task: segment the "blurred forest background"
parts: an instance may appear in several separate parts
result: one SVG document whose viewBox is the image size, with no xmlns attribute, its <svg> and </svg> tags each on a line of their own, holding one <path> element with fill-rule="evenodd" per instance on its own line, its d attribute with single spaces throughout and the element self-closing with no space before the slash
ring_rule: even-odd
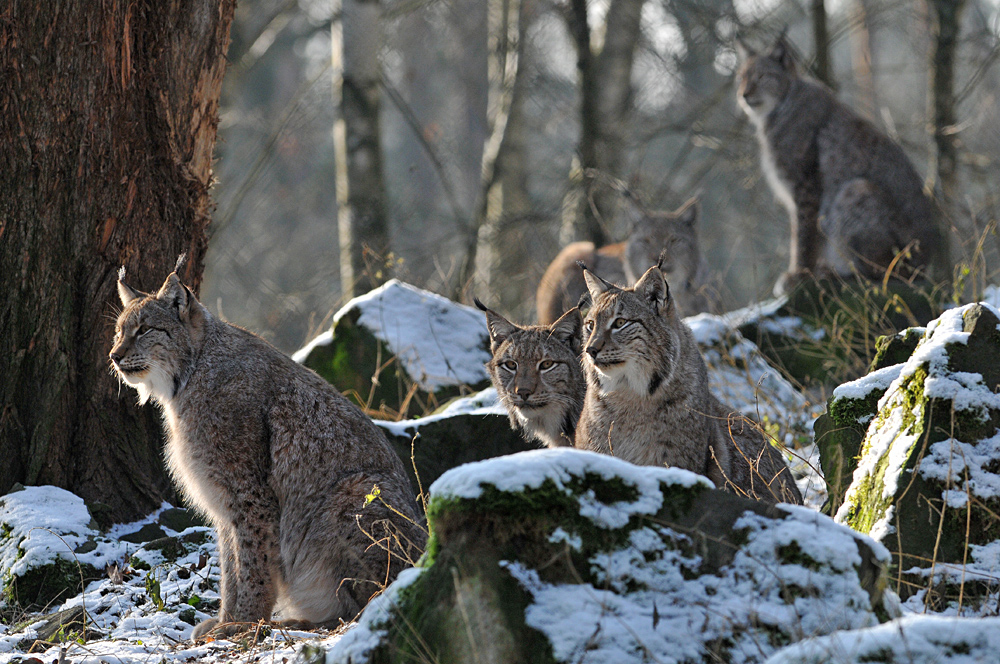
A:
<svg viewBox="0 0 1000 664">
<path fill-rule="evenodd" d="M 803 68 L 831 85 L 840 97 L 901 143 L 939 199 L 950 234 L 952 260 L 972 270 L 956 283 L 968 300 L 995 274 L 1000 193 L 1000 0 L 861 0 L 401 0 L 361 3 L 378 9 L 376 31 L 362 41 L 376 51 L 388 253 L 368 257 L 370 277 L 394 277 L 466 301 L 473 292 L 514 320 L 533 321 L 535 288 L 548 262 L 572 239 L 621 240 L 629 230 L 610 182 L 625 182 L 651 209 L 672 209 L 696 193 L 702 200 L 701 245 L 709 266 L 722 277 L 724 309 L 766 298 L 788 259 L 788 221 L 762 177 L 754 131 L 735 103 L 736 33 L 758 48 L 767 48 L 785 27 Z M 215 202 L 201 300 L 226 319 L 262 334 L 282 350 L 293 351 L 323 328 L 352 288 L 342 282 L 334 128 L 340 117 L 340 53 L 344 30 L 340 0 L 240 0 L 233 26 L 217 147 Z M 954 78 L 945 95 L 930 94 L 948 47 L 954 55 Z M 956 39 L 940 29 L 950 17 L 958 22 Z"/>
</svg>

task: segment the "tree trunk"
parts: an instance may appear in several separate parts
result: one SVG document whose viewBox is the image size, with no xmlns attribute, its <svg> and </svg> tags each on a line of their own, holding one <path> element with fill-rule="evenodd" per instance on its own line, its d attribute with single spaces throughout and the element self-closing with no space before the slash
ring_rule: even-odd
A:
<svg viewBox="0 0 1000 664">
<path fill-rule="evenodd" d="M 811 9 L 812 28 L 815 54 L 815 60 L 814 71 L 816 78 L 831 88 L 835 87 L 830 56 L 827 15 L 825 0 L 812 0 Z"/>
<path fill-rule="evenodd" d="M 195 289 L 200 283 L 210 209 L 211 163 L 218 119 L 218 101 L 235 2 L 231 0 L 171 0 L 141 4 L 127 0 L 52 3 L 9 0 L 0 12 L 0 184 L 0 399 L 0 494 L 16 483 L 58 485 L 106 507 L 102 516 L 122 521 L 146 514 L 172 495 L 161 459 L 161 418 L 155 407 L 137 408 L 134 391 L 120 386 L 109 370 L 108 359 L 117 309 L 116 270 L 125 264 L 133 287 L 157 289 L 182 251 L 190 256 L 183 277 Z"/>
<path fill-rule="evenodd" d="M 520 0 L 491 0 L 488 4 L 488 77 L 490 84 L 487 117 L 489 133 L 483 147 L 480 169 L 480 187 L 473 209 L 473 215 L 468 232 L 465 258 L 460 269 L 454 295 L 455 299 L 461 299 L 472 283 L 478 269 L 481 284 L 488 291 L 488 274 L 495 266 L 496 258 L 492 251 L 494 240 L 498 234 L 504 195 L 503 166 L 504 153 L 514 147 L 510 144 L 508 130 L 512 128 L 517 133 L 516 123 L 521 120 L 516 114 L 519 88 L 523 87 L 520 64 L 523 36 Z"/>
<path fill-rule="evenodd" d="M 952 264 L 950 257 L 950 229 L 959 227 L 966 239 L 974 233 L 974 225 L 971 221 L 964 221 L 959 207 L 961 203 L 958 179 L 958 156 L 960 140 L 957 130 L 957 103 L 955 89 L 955 69 L 962 15 L 966 0 L 929 0 L 928 14 L 931 36 L 928 95 L 929 115 L 933 121 L 933 146 L 928 172 L 928 189 L 933 191 L 935 178 L 940 186 L 941 206 L 945 219 L 942 236 L 946 241 L 946 247 L 938 253 L 937 273 L 946 275 Z"/>
<path fill-rule="evenodd" d="M 391 264 L 386 260 L 389 247 L 386 194 L 383 172 L 379 118 L 381 73 L 378 56 L 382 41 L 381 9 L 378 0 L 343 0 L 341 20 L 332 26 L 332 52 L 334 71 L 334 95 L 340 114 L 334 126 L 334 137 L 337 178 L 338 223 L 340 240 L 342 289 L 345 296 L 353 296 L 369 291 L 388 280 Z"/>
<path fill-rule="evenodd" d="M 877 116 L 877 104 L 872 63 L 871 38 L 870 22 L 867 9 L 865 4 L 867 0 L 852 0 L 850 8 L 852 68 L 857 88 L 857 110 L 870 120 L 874 120 Z"/>
<path fill-rule="evenodd" d="M 577 239 L 588 239 L 599 245 L 608 243 L 614 223 L 619 195 L 610 183 L 622 176 L 625 164 L 626 132 L 630 124 L 629 115 L 632 109 L 631 73 L 634 60 L 635 46 L 639 40 L 643 0 L 612 0 L 605 20 L 603 45 L 598 54 L 594 54 L 585 0 L 571 0 L 568 17 L 570 30 L 576 47 L 581 90 L 581 131 L 579 149 L 582 195 L 572 234 Z"/>
<path fill-rule="evenodd" d="M 930 172 L 936 176 L 946 199 L 955 200 L 957 192 L 957 160 L 959 139 L 956 131 L 955 66 L 964 0 L 930 0 L 929 14 L 932 40 L 929 68 L 929 99 L 930 115 L 933 120 L 933 139 L 934 147 Z"/>
</svg>

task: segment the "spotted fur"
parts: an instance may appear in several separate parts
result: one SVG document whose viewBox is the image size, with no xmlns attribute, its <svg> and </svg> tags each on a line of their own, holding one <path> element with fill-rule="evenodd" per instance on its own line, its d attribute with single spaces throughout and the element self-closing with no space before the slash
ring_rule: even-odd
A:
<svg viewBox="0 0 1000 664">
<path fill-rule="evenodd" d="M 476 304 L 485 312 L 490 336 L 492 357 L 487 367 L 500 400 L 508 411 L 512 427 L 522 430 L 527 438 L 537 440 L 550 447 L 572 446 L 585 391 L 585 384 L 579 358 L 581 317 L 578 308 L 571 309 L 551 325 L 517 326 L 476 300 Z"/>
<path fill-rule="evenodd" d="M 125 284 L 121 273 L 117 287 L 124 308 L 118 319 L 111 361 L 122 381 L 138 389 L 140 404 L 152 399 L 161 408 L 168 436 L 166 455 L 170 473 L 189 502 L 207 516 L 217 531 L 221 566 L 220 614 L 194 628 L 194 639 L 224 622 L 254 623 L 271 617 L 277 602 L 283 619 L 332 626 L 354 617 L 383 584 L 390 581 L 422 550 L 426 537 L 417 522 L 413 491 L 399 459 L 376 426 L 322 378 L 283 355 L 257 336 L 212 317 L 173 272 L 156 294 L 142 293 Z M 365 497 L 377 484 L 382 498 L 364 508 Z M 382 542 L 376 545 L 365 531 Z"/>
<path fill-rule="evenodd" d="M 583 362 L 587 389 L 574 446 L 612 455 L 640 465 L 665 465 L 687 469 L 705 475 L 721 488 L 761 500 L 801 503 L 800 495 L 779 451 L 766 442 L 759 430 L 721 404 L 709 391 L 707 368 L 689 328 L 680 320 L 663 273 L 654 265 L 630 288 L 620 288 L 604 281 L 587 269 L 584 274 L 593 303 L 583 322 Z"/>
</svg>

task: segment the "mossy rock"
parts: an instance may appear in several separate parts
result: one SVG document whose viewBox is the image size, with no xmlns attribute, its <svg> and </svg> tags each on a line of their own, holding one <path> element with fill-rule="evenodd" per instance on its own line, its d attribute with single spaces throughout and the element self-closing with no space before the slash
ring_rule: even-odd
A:
<svg viewBox="0 0 1000 664">
<path fill-rule="evenodd" d="M 877 354 L 876 342 L 880 336 L 891 336 L 906 328 L 923 325 L 939 312 L 938 295 L 930 284 L 921 282 L 913 284 L 893 279 L 884 284 L 851 278 L 845 279 L 832 278 L 802 282 L 788 295 L 781 306 L 772 309 L 767 315 L 751 318 L 740 326 L 740 333 L 757 345 L 773 364 L 804 385 L 833 385 L 862 376 Z"/>
<path fill-rule="evenodd" d="M 464 466 L 443 475 L 432 487 L 428 515 L 431 537 L 419 567 L 406 572 L 365 610 L 358 624 L 327 652 L 327 662 L 469 662 L 740 661 L 750 664 L 761 662 L 781 646 L 812 635 L 876 624 L 885 617 L 884 594 L 888 554 L 882 547 L 807 509 L 769 506 L 715 490 L 704 478 L 675 469 L 634 466 L 613 458 L 571 449 L 530 452 Z"/>
<path fill-rule="evenodd" d="M 383 430 L 389 442 L 400 457 L 416 492 L 427 489 L 444 472 L 462 464 L 540 448 L 538 443 L 526 441 L 523 435 L 512 428 L 508 417 L 493 408 L 493 412 L 446 412 L 424 418 L 399 422 L 374 421 Z"/>
<path fill-rule="evenodd" d="M 170 508 L 163 511 L 160 515 L 157 521 L 161 526 L 177 532 L 181 532 L 191 527 L 204 527 L 210 525 L 193 510 L 182 508 Z"/>
<path fill-rule="evenodd" d="M 1000 539 L 1000 479 L 1000 397 L 994 393 L 1000 382 L 1000 320 L 992 306 L 977 304 L 950 310 L 928 325 L 926 332 L 884 397 L 882 408 L 868 426 L 853 480 L 836 519 L 884 543 L 893 552 L 895 564 L 903 571 L 899 593 L 904 598 L 919 590 L 928 589 L 927 603 L 946 602 L 953 598 L 931 598 L 931 594 L 951 593 L 954 577 L 976 579 L 976 561 L 968 552 L 967 545 L 987 545 Z M 967 601 L 984 596 L 971 581 L 961 593 Z"/>
<path fill-rule="evenodd" d="M 489 377 L 483 365 L 490 358 L 488 335 L 481 312 L 393 279 L 380 288 L 350 302 L 336 314 L 331 331 L 294 355 L 295 359 L 318 373 L 354 402 L 381 417 L 414 417 L 431 411 L 451 398 L 483 389 L 489 384 Z"/>
<path fill-rule="evenodd" d="M 792 645 L 778 652 L 768 660 L 768 664 L 963 664 L 996 662 L 1000 651 L 1000 618 L 961 618 L 927 615 L 910 615 L 872 628 L 838 632 Z"/>
<path fill-rule="evenodd" d="M 815 440 L 820 454 L 821 465 L 828 489 L 828 498 L 823 508 L 823 512 L 831 515 L 836 513 L 842 503 L 857 464 L 857 459 L 869 425 L 878 413 L 878 403 L 894 380 L 898 377 L 903 365 L 898 364 L 879 369 L 860 379 L 846 383 L 836 388 L 827 404 L 827 411 L 817 419 L 814 425 Z"/>
<path fill-rule="evenodd" d="M 59 557 L 43 565 L 34 566 L 18 576 L 10 575 L 4 578 L 1 597 L 4 602 L 18 606 L 27 611 L 43 609 L 78 594 L 92 581 L 104 578 L 104 572 L 89 564 L 75 562 Z"/>
<path fill-rule="evenodd" d="M 172 563 L 191 552 L 196 550 L 210 538 L 210 532 L 206 529 L 171 537 L 167 536 L 156 539 L 147 543 L 132 556 L 130 563 L 135 569 L 149 569 L 164 562 Z"/>
</svg>

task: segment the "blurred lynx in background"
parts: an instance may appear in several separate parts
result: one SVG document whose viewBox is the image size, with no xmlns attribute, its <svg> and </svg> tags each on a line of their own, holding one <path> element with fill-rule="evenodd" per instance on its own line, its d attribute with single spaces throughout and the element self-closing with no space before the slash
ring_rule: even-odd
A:
<svg viewBox="0 0 1000 664">
<path fill-rule="evenodd" d="M 565 247 L 550 264 L 542 278 L 536 294 L 536 304 L 540 324 L 549 324 L 578 303 L 581 296 L 588 291 L 583 276 L 576 262 L 581 261 L 613 283 L 631 286 L 650 266 L 658 264 L 663 253 L 662 268 L 682 316 L 715 310 L 718 298 L 715 290 L 709 286 L 709 271 L 700 251 L 696 226 L 699 214 L 699 204 L 693 197 L 673 212 L 646 212 L 638 205 L 632 196 L 626 194 L 632 227 L 627 240 L 597 249 L 592 242 L 575 242 Z"/>
<path fill-rule="evenodd" d="M 836 99 L 828 87 L 799 75 L 783 36 L 767 54 L 758 54 L 744 45 L 740 46 L 743 63 L 739 71 L 738 101 L 757 129 L 764 175 L 778 200 L 788 212 L 791 224 L 791 246 L 789 267 L 775 285 L 775 294 L 786 292 L 808 274 L 846 276 L 855 272 L 870 279 L 881 279 L 901 252 L 898 273 L 906 278 L 929 267 L 942 242 L 930 200 L 923 194 L 923 182 L 902 149 L 873 125 Z"/>
</svg>

